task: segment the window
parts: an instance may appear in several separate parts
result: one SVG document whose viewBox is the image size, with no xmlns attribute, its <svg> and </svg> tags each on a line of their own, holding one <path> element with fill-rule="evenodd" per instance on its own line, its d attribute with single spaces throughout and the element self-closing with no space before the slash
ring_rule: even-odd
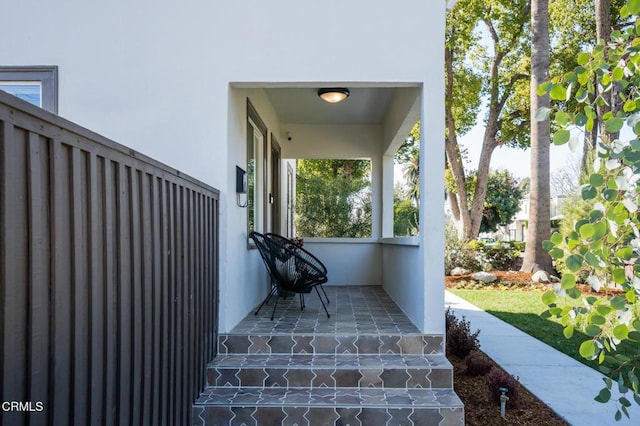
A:
<svg viewBox="0 0 640 426">
<path fill-rule="evenodd" d="M 371 161 L 363 159 L 332 159 L 328 160 L 304 159 L 297 162 L 296 181 L 296 232 L 302 237 L 335 238 L 368 238 L 372 236 L 371 169 Z"/>
<path fill-rule="evenodd" d="M 54 113 L 58 112 L 57 97 L 57 67 L 53 66 L 38 66 L 36 67 L 0 67 L 0 89 L 35 105 Z"/>
<path fill-rule="evenodd" d="M 262 232 L 264 228 L 265 206 L 264 202 L 265 186 L 265 175 L 266 163 L 265 165 L 266 151 L 265 146 L 267 138 L 267 127 L 260 118 L 249 100 L 247 100 L 247 236 L 253 231 Z"/>
</svg>

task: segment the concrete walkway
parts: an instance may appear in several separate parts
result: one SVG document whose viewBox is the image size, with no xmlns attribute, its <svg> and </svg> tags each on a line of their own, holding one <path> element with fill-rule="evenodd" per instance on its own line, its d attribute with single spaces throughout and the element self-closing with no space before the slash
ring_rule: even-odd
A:
<svg viewBox="0 0 640 426">
<path fill-rule="evenodd" d="M 523 385 L 569 423 L 574 426 L 607 425 L 640 425 L 640 408 L 632 399 L 632 395 L 626 395 L 633 403 L 629 410 L 632 419 L 624 417 L 617 423 L 614 418 L 616 408 L 613 400 L 604 405 L 593 400 L 604 385 L 601 374 L 493 316 L 447 291 L 445 297 L 445 305 L 453 310 L 458 318 L 465 317 L 471 323 L 471 331 L 480 330 L 479 338 L 482 350 L 503 368 L 511 374 L 519 377 L 519 381 Z M 615 394 L 611 399 L 617 399 Z"/>
</svg>

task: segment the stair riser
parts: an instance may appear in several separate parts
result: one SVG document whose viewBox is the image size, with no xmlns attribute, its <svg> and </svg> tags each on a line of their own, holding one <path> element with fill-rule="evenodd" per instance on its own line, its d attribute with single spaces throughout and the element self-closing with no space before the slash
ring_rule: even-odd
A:
<svg viewBox="0 0 640 426">
<path fill-rule="evenodd" d="M 193 410 L 193 426 L 223 426 L 238 424 L 267 426 L 308 425 L 349 425 L 354 426 L 383 425 L 387 424 L 415 426 L 419 425 L 458 426 L 464 426 L 464 412 L 463 408 L 365 408 L 349 406 L 341 407 L 265 407 L 247 406 L 225 407 L 195 406 Z"/>
<path fill-rule="evenodd" d="M 220 335 L 218 345 L 218 354 L 277 354 L 381 354 L 424 355 L 444 353 L 443 336 L 412 335 L 292 335 Z"/>
<path fill-rule="evenodd" d="M 297 388 L 301 387 L 312 388 L 337 388 L 341 387 L 362 388 L 452 388 L 452 372 L 450 368 L 429 369 L 425 368 L 368 368 L 364 367 L 348 369 L 318 368 L 286 368 L 282 367 L 268 368 L 208 368 L 207 375 L 207 386 L 230 387 L 266 387 Z"/>
</svg>

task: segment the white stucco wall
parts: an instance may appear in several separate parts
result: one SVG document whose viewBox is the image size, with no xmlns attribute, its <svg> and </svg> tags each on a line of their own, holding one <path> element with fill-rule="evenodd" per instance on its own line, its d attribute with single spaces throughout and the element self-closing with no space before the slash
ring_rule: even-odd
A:
<svg viewBox="0 0 640 426">
<path fill-rule="evenodd" d="M 304 248 L 311 252 L 324 263 L 328 271 L 328 280 L 327 285 L 356 286 L 369 285 L 382 285 L 383 280 L 382 273 L 382 248 L 376 239 L 305 239 Z"/>
<path fill-rule="evenodd" d="M 384 281 L 384 288 L 388 295 L 402 308 L 405 313 L 419 329 L 424 329 L 424 299 L 415 296 L 424 292 L 424 284 L 421 265 L 421 251 L 418 245 L 420 240 L 416 237 L 397 239 L 383 239 L 382 248 L 384 261 L 382 265 Z"/>
<path fill-rule="evenodd" d="M 256 252 L 246 249 L 246 215 L 235 205 L 235 164 L 244 164 L 244 87 L 264 87 L 270 84 L 308 82 L 358 84 L 403 82 L 422 86 L 423 118 L 430 135 L 423 143 L 430 156 L 424 157 L 423 200 L 442 206 L 443 99 L 442 52 L 444 28 L 444 3 L 419 0 L 408 0 L 400 3 L 330 0 L 317 3 L 302 3 L 296 0 L 263 1 L 259 0 L 206 2 L 199 0 L 172 1 L 164 0 L 134 2 L 122 0 L 98 3 L 75 0 L 47 2 L 25 0 L 3 4 L 0 39 L 10 42 L 0 43 L 0 65 L 57 65 L 59 69 L 59 114 L 182 171 L 221 190 L 220 242 L 221 332 L 228 331 L 264 293 L 264 276 Z M 423 233 L 425 241 L 434 246 L 422 252 L 424 279 L 439 282 L 420 295 L 429 311 L 441 302 L 441 294 L 434 298 L 426 294 L 441 291 L 438 246 L 444 239 Z M 258 90 L 250 96 L 263 119 L 277 135 L 278 121 L 265 98 Z M 442 207 L 421 216 L 421 220 L 439 230 Z M 441 323 L 442 304 L 423 318 Z M 438 324 L 430 329 L 443 331 Z M 375 167 L 382 168 L 379 157 Z"/>
</svg>

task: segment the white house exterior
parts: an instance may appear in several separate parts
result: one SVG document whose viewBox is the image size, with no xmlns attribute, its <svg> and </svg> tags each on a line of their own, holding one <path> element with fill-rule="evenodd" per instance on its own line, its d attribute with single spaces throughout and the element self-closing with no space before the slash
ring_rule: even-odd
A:
<svg viewBox="0 0 640 426">
<path fill-rule="evenodd" d="M 258 183 L 266 182 L 260 197 L 277 192 L 271 185 L 271 144 L 277 142 L 281 148 L 280 177 L 280 203 L 273 212 L 265 208 L 257 219 L 263 231 L 287 230 L 287 158 L 368 158 L 373 162 L 373 238 L 361 240 L 344 239 L 308 241 L 308 248 L 324 260 L 330 271 L 330 284 L 357 285 L 381 285 L 424 333 L 444 335 L 443 216 L 444 71 L 443 58 L 445 3 L 441 1 L 374 2 L 362 0 L 303 3 L 291 0 L 263 1 L 159 1 L 89 3 L 76 0 L 44 2 L 26 1 L 4 3 L 0 31 L 0 67 L 57 66 L 57 112 L 62 116 L 113 139 L 220 189 L 220 333 L 232 329 L 267 293 L 266 273 L 257 252 L 247 246 L 247 210 L 237 205 L 236 166 L 247 169 L 247 99 L 267 127 L 265 170 L 259 170 Z M 417 119 L 422 121 L 420 236 L 412 239 L 393 239 L 393 154 Z M 352 94 L 343 104 L 324 104 L 315 94 L 321 87 L 347 87 Z M 270 219 L 280 216 L 277 224 Z"/>
<path fill-rule="evenodd" d="M 508 225 L 508 239 L 516 241 L 526 241 L 526 237 L 529 217 L 529 211 L 530 201 L 528 193 L 524 198 L 520 200 L 520 208 L 513 220 L 511 224 Z M 563 209 L 566 198 L 566 195 L 561 195 L 555 194 L 550 199 L 550 217 L 553 222 L 563 218 Z"/>
</svg>

